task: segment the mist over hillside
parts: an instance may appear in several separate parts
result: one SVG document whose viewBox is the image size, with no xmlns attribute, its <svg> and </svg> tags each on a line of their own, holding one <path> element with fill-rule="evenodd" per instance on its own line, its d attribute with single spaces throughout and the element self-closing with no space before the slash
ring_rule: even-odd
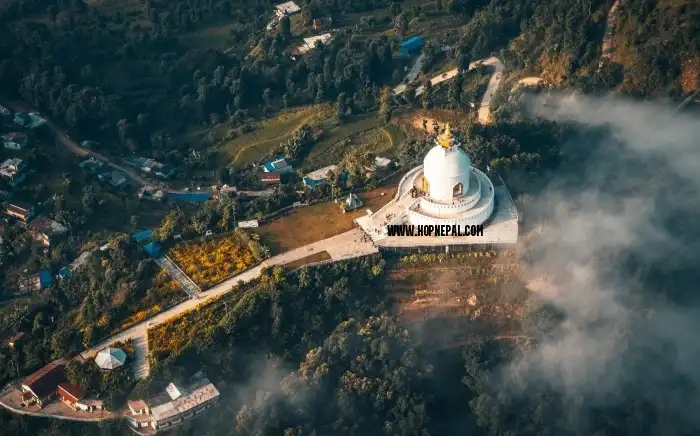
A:
<svg viewBox="0 0 700 436">
<path fill-rule="evenodd" d="M 595 98 L 558 95 L 532 103 L 533 114 L 554 121 L 609 128 L 609 139 L 598 143 L 571 142 L 563 148 L 567 163 L 539 197 L 535 205 L 545 217 L 544 231 L 527 247 L 528 267 L 536 275 L 548 275 L 551 284 L 541 295 L 561 312 L 562 322 L 502 371 L 506 392 L 524 394 L 524 390 L 537 385 L 547 386 L 562 395 L 564 414 L 556 420 L 562 428 L 595 430 L 596 410 L 638 406 L 643 419 L 631 428 L 646 434 L 689 434 L 700 428 L 697 391 L 700 380 L 700 346 L 694 333 L 700 328 L 700 307 L 696 294 L 699 231 L 697 205 L 700 199 L 700 152 L 695 141 L 700 135 L 700 121 L 681 114 L 671 117 L 672 108 L 658 103 L 638 102 L 612 97 Z"/>
</svg>

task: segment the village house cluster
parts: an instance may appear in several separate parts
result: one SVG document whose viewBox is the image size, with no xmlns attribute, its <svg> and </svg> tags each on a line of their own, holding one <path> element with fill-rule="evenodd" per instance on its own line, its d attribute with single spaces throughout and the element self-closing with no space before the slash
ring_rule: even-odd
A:
<svg viewBox="0 0 700 436">
<path fill-rule="evenodd" d="M 36 372 L 20 382 L 21 396 L 21 407 L 26 408 L 34 406 L 42 409 L 57 399 L 75 411 L 91 412 L 104 410 L 104 406 L 102 401 L 87 395 L 81 387 L 67 382 L 65 367 L 66 363 L 63 359 L 48 364 Z"/>
</svg>

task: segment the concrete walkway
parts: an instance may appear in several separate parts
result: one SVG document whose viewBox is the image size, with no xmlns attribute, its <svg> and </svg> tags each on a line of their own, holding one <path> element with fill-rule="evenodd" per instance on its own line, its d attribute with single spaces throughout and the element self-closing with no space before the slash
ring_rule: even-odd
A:
<svg viewBox="0 0 700 436">
<path fill-rule="evenodd" d="M 187 294 L 191 298 L 196 298 L 201 291 L 201 289 L 172 261 L 168 257 L 162 256 L 155 259 L 155 262 L 169 274 L 171 278 L 177 281 L 181 287 Z"/>
<path fill-rule="evenodd" d="M 147 337 L 147 329 L 177 317 L 211 301 L 231 291 L 233 287 L 240 281 L 247 282 L 258 278 L 263 267 L 268 266 L 283 265 L 323 251 L 328 252 L 332 259 L 337 261 L 359 257 L 379 252 L 377 248 L 370 242 L 363 242 L 362 238 L 363 232 L 359 229 L 352 230 L 275 256 L 265 261 L 261 264 L 233 277 L 206 291 L 199 294 L 197 298 L 187 300 L 151 318 L 114 335 L 80 354 L 83 359 L 93 357 L 100 351 L 116 341 L 124 342 L 129 339 L 133 340 L 137 347 L 136 355 L 135 374 L 138 379 L 148 375 L 147 352 L 148 348 Z"/>
</svg>

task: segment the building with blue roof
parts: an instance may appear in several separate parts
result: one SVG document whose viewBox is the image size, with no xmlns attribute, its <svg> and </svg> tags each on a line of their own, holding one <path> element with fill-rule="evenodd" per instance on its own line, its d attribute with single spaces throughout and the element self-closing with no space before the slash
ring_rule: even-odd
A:
<svg viewBox="0 0 700 436">
<path fill-rule="evenodd" d="M 53 277 L 50 270 L 46 268 L 40 270 L 39 274 L 40 284 L 42 288 L 50 287 L 53 283 Z"/>
<path fill-rule="evenodd" d="M 166 193 L 165 196 L 166 199 L 170 199 L 200 203 L 208 201 L 211 197 L 211 193 L 207 192 L 185 192 L 181 193 Z"/>
<path fill-rule="evenodd" d="M 157 242 L 153 241 L 144 246 L 144 249 L 150 257 L 160 257 L 162 254 L 162 249 L 161 245 Z"/>
<path fill-rule="evenodd" d="M 281 158 L 268 162 L 262 165 L 263 171 L 267 173 L 277 172 L 284 173 L 293 171 L 293 167 L 288 164 L 285 157 L 281 157 Z"/>
<path fill-rule="evenodd" d="M 153 230 L 152 229 L 148 229 L 143 231 L 132 234 L 132 239 L 137 242 L 142 242 L 147 241 L 151 239 Z"/>
<path fill-rule="evenodd" d="M 416 35 L 404 41 L 400 45 L 400 54 L 403 56 L 408 56 L 420 52 L 420 51 L 424 45 L 424 41 L 421 37 Z"/>
</svg>

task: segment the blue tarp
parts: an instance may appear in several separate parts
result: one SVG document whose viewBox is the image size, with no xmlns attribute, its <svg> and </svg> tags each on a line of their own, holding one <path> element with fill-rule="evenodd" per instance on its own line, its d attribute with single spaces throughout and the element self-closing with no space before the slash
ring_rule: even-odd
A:
<svg viewBox="0 0 700 436">
<path fill-rule="evenodd" d="M 196 202 L 200 203 L 205 202 L 209 200 L 212 194 L 208 193 L 197 192 L 195 193 L 169 193 L 164 197 L 178 200 Z"/>
<path fill-rule="evenodd" d="M 48 269 L 42 269 L 39 273 L 40 283 L 42 287 L 48 287 L 52 285 L 53 283 L 53 278 L 50 270 Z"/>
<path fill-rule="evenodd" d="M 414 36 L 404 41 L 400 44 L 400 48 L 401 54 L 405 56 L 422 48 L 424 44 L 424 40 L 419 36 Z"/>
<path fill-rule="evenodd" d="M 132 234 L 132 240 L 133 238 L 136 242 L 140 242 L 145 241 L 150 239 L 152 235 L 152 230 L 151 229 L 147 230 L 146 230 Z"/>
<path fill-rule="evenodd" d="M 72 277 L 72 273 L 69 268 L 69 267 L 66 266 L 59 270 L 58 275 L 61 279 Z"/>
<path fill-rule="evenodd" d="M 150 242 L 150 243 L 144 246 L 144 250 L 148 253 L 148 255 L 152 257 L 156 257 L 160 256 L 162 252 L 162 248 L 160 244 L 156 242 Z"/>
</svg>

